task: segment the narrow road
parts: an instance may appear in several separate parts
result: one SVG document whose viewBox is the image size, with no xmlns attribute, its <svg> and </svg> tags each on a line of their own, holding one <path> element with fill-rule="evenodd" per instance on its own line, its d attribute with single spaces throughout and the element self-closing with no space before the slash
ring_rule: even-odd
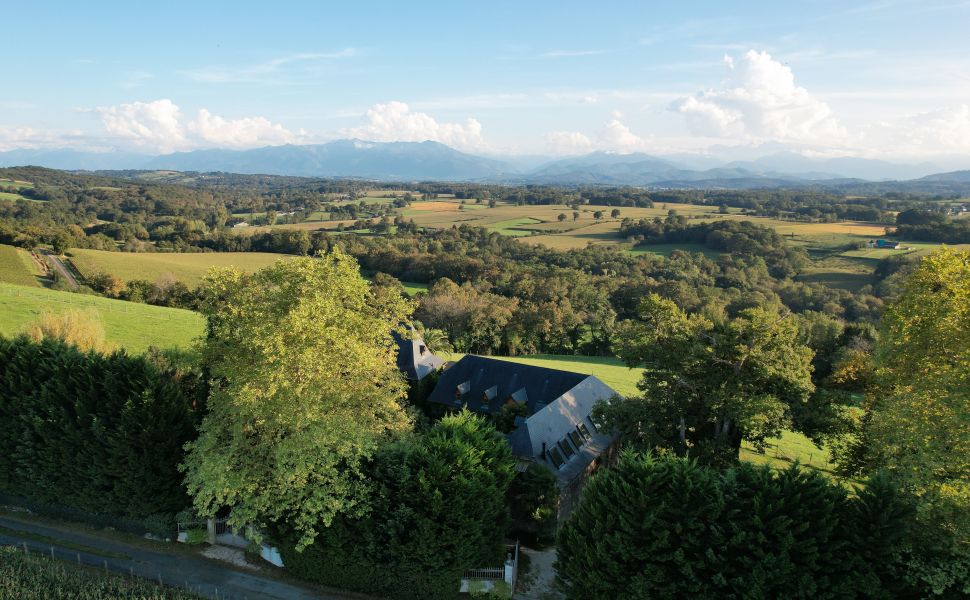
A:
<svg viewBox="0 0 970 600">
<path fill-rule="evenodd" d="M 79 289 L 79 284 L 74 276 L 59 257 L 45 250 L 46 251 L 42 251 L 54 270 L 70 284 L 73 289 Z"/>
<path fill-rule="evenodd" d="M 253 573 L 242 572 L 212 561 L 185 553 L 167 553 L 87 534 L 7 517 L 0 517 L 0 528 L 31 533 L 91 548 L 91 553 L 53 545 L 53 555 L 57 558 L 161 582 L 167 585 L 189 590 L 204 597 L 224 599 L 333 600 L 359 600 L 362 596 L 327 594 Z M 14 533 L 0 532 L 0 544 L 15 546 L 21 549 L 26 545 L 28 551 L 51 555 L 51 543 L 32 540 L 28 537 L 19 537 Z M 112 556 L 123 555 L 127 558 L 107 557 L 94 552 L 102 552 Z"/>
</svg>

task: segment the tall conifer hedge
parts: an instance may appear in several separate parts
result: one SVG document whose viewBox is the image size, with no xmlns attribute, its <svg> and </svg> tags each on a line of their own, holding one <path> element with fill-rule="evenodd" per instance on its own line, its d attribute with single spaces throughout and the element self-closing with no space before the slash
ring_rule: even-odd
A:
<svg viewBox="0 0 970 600">
<path fill-rule="evenodd" d="M 197 417 L 195 409 L 172 378 L 162 373 L 143 357 L 129 356 L 121 350 L 108 355 L 82 351 L 58 341 L 48 340 L 36 343 L 25 337 L 10 339 L 0 337 L 0 492 L 46 502 L 51 502 L 97 513 L 142 517 L 163 513 L 175 513 L 190 504 L 177 467 L 183 456 L 183 445 L 195 436 Z"/>
</svg>

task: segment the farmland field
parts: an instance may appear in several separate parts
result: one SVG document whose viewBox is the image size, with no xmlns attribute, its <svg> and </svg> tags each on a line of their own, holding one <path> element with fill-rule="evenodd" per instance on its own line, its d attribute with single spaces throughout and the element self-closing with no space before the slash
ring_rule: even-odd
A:
<svg viewBox="0 0 970 600">
<path fill-rule="evenodd" d="M 37 287 L 42 285 L 38 278 L 41 274 L 30 255 L 24 250 L 7 245 L 0 245 L 0 282 Z"/>
<path fill-rule="evenodd" d="M 107 340 L 134 353 L 141 352 L 153 345 L 161 348 L 178 347 L 187 348 L 194 338 L 203 333 L 203 317 L 199 314 L 186 310 L 140 304 L 94 296 L 0 283 L 0 334 L 9 336 L 17 334 L 44 312 L 60 313 L 73 309 L 92 312 L 98 315 L 104 327 Z"/>
<path fill-rule="evenodd" d="M 715 258 L 721 254 L 719 251 L 712 250 L 701 244 L 683 243 L 679 244 L 671 243 L 669 244 L 653 244 L 637 246 L 628 250 L 628 253 L 637 256 L 647 254 L 652 254 L 662 256 L 668 256 L 676 250 L 692 253 L 700 253 L 710 258 Z"/>
<path fill-rule="evenodd" d="M 885 225 L 865 222 L 808 223 L 744 215 L 737 209 L 730 209 L 727 214 L 720 214 L 718 207 L 688 204 L 662 203 L 651 208 L 619 207 L 620 218 L 609 217 L 615 206 L 581 205 L 577 219 L 573 218 L 573 209 L 564 205 L 518 205 L 503 203 L 489 209 L 486 204 L 463 203 L 459 200 L 440 198 L 431 201 L 417 201 L 396 213 L 412 220 L 419 226 L 439 229 L 461 224 L 484 227 L 508 236 L 522 237 L 524 243 L 541 244 L 556 249 L 579 249 L 591 244 L 600 244 L 628 247 L 628 242 L 619 235 L 620 224 L 623 218 L 641 219 L 665 218 L 671 210 L 697 223 L 718 220 L 747 220 L 773 228 L 792 244 L 812 249 L 832 249 L 885 236 Z M 277 226 L 313 230 L 335 228 L 340 221 L 315 220 L 307 223 Z M 596 211 L 603 213 L 600 219 L 595 218 Z M 566 215 L 565 220 L 559 221 L 559 215 Z"/>
<path fill-rule="evenodd" d="M 14 187 L 19 189 L 33 187 L 33 183 L 25 181 L 15 180 L 4 178 L 0 178 L 0 186 L 9 188 L 10 187 Z"/>
<path fill-rule="evenodd" d="M 253 272 L 286 258 L 286 255 L 252 252 L 172 253 L 129 253 L 81 249 L 70 250 L 71 261 L 82 275 L 87 277 L 100 271 L 110 273 L 124 281 L 139 279 L 153 282 L 164 276 L 171 275 L 191 287 L 196 286 L 211 267 L 236 267 L 248 272 Z"/>
<path fill-rule="evenodd" d="M 124 281 L 139 279 L 154 282 L 165 276 L 171 275 L 191 288 L 197 286 L 211 267 L 236 267 L 248 272 L 253 272 L 294 256 L 270 253 L 244 252 L 172 253 L 129 253 L 82 249 L 72 249 L 70 253 L 72 262 L 82 276 L 87 277 L 98 272 L 110 273 Z M 427 284 L 411 282 L 401 282 L 409 296 L 427 289 Z"/>
</svg>

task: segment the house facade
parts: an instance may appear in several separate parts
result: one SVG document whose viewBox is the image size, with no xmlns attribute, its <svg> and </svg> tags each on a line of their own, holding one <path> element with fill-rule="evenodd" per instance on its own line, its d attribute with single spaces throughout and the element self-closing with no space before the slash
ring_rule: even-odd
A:
<svg viewBox="0 0 970 600">
<path fill-rule="evenodd" d="M 586 474 L 596 466 L 597 459 L 610 449 L 614 436 L 596 425 L 592 418 L 593 407 L 601 400 L 609 400 L 619 394 L 594 376 L 522 364 L 474 355 L 467 355 L 443 371 L 428 401 L 444 410 L 460 410 L 464 408 L 482 414 L 495 415 L 507 408 L 516 415 L 513 429 L 507 436 L 510 447 L 522 467 L 531 462 L 546 466 L 556 473 L 562 491 L 578 487 Z"/>
</svg>

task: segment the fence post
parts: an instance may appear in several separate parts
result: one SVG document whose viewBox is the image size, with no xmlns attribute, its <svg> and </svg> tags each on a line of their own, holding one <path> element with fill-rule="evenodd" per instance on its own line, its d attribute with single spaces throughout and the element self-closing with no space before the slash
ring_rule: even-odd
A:
<svg viewBox="0 0 970 600">
<path fill-rule="evenodd" d="M 208 518 L 207 521 L 207 529 L 208 541 L 210 545 L 215 545 L 216 541 L 216 524 L 214 518 Z"/>
</svg>

